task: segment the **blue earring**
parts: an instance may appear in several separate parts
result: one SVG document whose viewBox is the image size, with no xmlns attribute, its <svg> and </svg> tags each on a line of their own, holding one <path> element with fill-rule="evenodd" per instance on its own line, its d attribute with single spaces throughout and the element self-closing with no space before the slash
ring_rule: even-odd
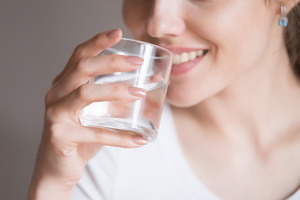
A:
<svg viewBox="0 0 300 200">
<path fill-rule="evenodd" d="M 288 19 L 286 15 L 286 7 L 285 6 L 281 6 L 281 17 L 279 19 L 278 24 L 282 27 L 286 27 L 288 24 Z"/>
</svg>

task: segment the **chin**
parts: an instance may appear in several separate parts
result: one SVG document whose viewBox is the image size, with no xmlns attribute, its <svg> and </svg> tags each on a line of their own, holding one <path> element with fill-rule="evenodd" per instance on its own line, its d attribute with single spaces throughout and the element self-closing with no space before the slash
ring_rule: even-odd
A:
<svg viewBox="0 0 300 200">
<path fill-rule="evenodd" d="M 198 104 L 188 104 L 184 102 L 181 102 L 171 101 L 167 99 L 166 101 L 169 105 L 179 108 L 187 108 L 192 107 Z"/>
<path fill-rule="evenodd" d="M 187 86 L 185 87 L 175 87 L 169 86 L 167 93 L 166 98 L 167 103 L 175 107 L 182 108 L 186 108 L 195 106 L 214 96 L 215 95 L 220 94 L 218 93 L 222 91 L 222 88 L 214 87 L 207 87 L 203 88 L 203 87 L 192 88 Z"/>
<path fill-rule="evenodd" d="M 195 98 L 194 96 L 186 95 L 179 95 L 177 94 L 173 95 L 169 93 L 168 92 L 166 99 L 167 103 L 175 107 L 181 108 L 185 108 L 192 107 L 202 102 L 203 100 L 203 98 L 199 97 Z"/>
</svg>

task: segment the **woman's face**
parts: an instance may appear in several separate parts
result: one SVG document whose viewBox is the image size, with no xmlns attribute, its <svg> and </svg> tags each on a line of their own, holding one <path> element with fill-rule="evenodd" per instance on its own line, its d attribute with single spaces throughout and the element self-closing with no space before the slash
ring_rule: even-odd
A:
<svg viewBox="0 0 300 200">
<path fill-rule="evenodd" d="M 262 62 L 272 43 L 274 32 L 281 29 L 276 25 L 278 18 L 278 10 L 279 6 L 272 4 L 267 7 L 264 0 L 123 0 L 123 14 L 125 23 L 136 39 L 147 41 L 170 49 L 174 54 L 175 61 L 173 63 L 167 97 L 168 101 L 175 106 L 185 107 L 194 105 L 215 94 L 234 83 L 234 81 L 246 74 L 257 65 Z"/>
</svg>

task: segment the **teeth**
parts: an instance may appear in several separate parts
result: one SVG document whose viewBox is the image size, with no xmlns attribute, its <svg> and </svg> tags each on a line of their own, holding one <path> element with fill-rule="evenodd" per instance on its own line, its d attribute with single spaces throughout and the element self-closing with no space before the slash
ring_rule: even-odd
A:
<svg viewBox="0 0 300 200">
<path fill-rule="evenodd" d="M 176 54 L 173 56 L 173 64 L 175 64 L 176 65 L 181 63 L 181 56 Z"/>
<path fill-rule="evenodd" d="M 194 51 L 193 51 L 189 53 L 189 58 L 190 60 L 194 60 L 197 56 L 196 52 Z"/>
<path fill-rule="evenodd" d="M 191 61 L 195 59 L 199 56 L 201 56 L 205 53 L 204 52 L 203 50 L 198 50 L 200 51 L 194 51 L 188 52 L 190 53 L 185 52 L 179 55 L 178 54 L 174 54 L 173 59 L 173 64 L 176 65 L 186 62 Z"/>
<path fill-rule="evenodd" d="M 205 53 L 204 52 L 203 50 L 199 50 L 198 52 L 197 50 L 197 56 L 201 56 Z"/>
<path fill-rule="evenodd" d="M 181 62 L 185 62 L 189 61 L 189 54 L 187 53 L 182 53 L 180 57 L 181 57 Z"/>
</svg>

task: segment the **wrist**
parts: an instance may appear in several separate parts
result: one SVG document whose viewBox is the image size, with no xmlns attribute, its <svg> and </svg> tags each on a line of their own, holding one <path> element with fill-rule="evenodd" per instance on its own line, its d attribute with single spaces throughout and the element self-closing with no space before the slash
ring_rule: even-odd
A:
<svg viewBox="0 0 300 200">
<path fill-rule="evenodd" d="M 72 193 L 72 192 L 74 185 L 69 185 L 63 184 L 58 182 L 53 179 L 39 178 L 33 177 L 30 187 L 28 198 L 28 200 L 50 200 L 57 199 L 64 200 L 71 199 Z"/>
</svg>

